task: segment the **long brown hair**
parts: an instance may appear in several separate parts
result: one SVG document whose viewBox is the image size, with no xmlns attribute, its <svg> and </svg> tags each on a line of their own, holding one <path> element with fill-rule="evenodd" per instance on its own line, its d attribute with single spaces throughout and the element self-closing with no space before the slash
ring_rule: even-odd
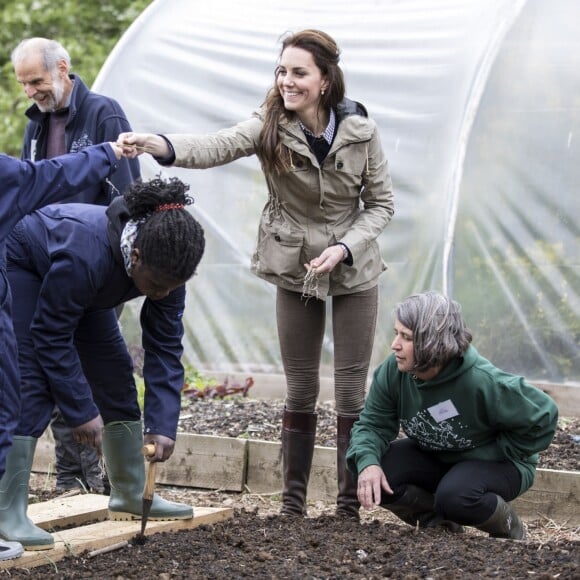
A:
<svg viewBox="0 0 580 580">
<path fill-rule="evenodd" d="M 340 51 L 334 39 L 324 32 L 312 29 L 308 29 L 295 33 L 288 33 L 282 40 L 281 56 L 285 49 L 289 47 L 296 47 L 307 51 L 311 54 L 316 65 L 328 82 L 328 87 L 321 96 L 320 107 L 325 109 L 336 108 L 345 96 L 345 85 L 343 73 L 339 65 Z M 264 102 L 265 112 L 265 120 L 261 133 L 257 153 L 266 174 L 281 173 L 288 171 L 290 164 L 288 151 L 280 142 L 278 132 L 279 121 L 285 118 L 291 119 L 294 114 L 285 109 L 283 99 L 278 89 L 276 81 L 278 70 L 278 66 L 275 71 L 275 82 L 268 92 Z"/>
</svg>

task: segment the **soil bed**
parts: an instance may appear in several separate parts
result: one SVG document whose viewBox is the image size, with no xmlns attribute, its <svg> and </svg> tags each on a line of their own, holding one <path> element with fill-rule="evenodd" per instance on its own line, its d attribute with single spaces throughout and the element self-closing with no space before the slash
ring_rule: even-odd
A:
<svg viewBox="0 0 580 580">
<path fill-rule="evenodd" d="M 410 580 L 424 578 L 441 579 L 478 578 L 524 579 L 574 579 L 580 577 L 580 530 L 567 527 L 565 523 L 542 520 L 528 523 L 528 542 L 517 542 L 491 539 L 481 532 L 470 528 L 464 535 L 454 535 L 438 530 L 417 530 L 400 522 L 385 510 L 362 511 L 361 524 L 334 518 L 332 505 L 317 502 L 309 504 L 309 517 L 305 519 L 283 518 L 277 516 L 280 506 L 279 496 L 260 496 L 252 493 L 234 494 L 168 487 L 158 490 L 165 498 L 201 506 L 230 506 L 236 510 L 231 520 L 193 530 L 152 535 L 143 546 L 131 545 L 121 550 L 89 559 L 84 555 L 68 558 L 51 566 L 3 572 L 7 577 L 18 578 L 181 579 L 295 579 L 367 579 L 392 578 Z M 266 401 L 235 397 L 229 400 L 193 401 L 183 407 L 180 431 L 234 437 L 240 436 L 279 441 L 282 401 Z M 580 418 L 562 419 L 553 445 L 541 455 L 540 467 L 575 471 L 580 464 Z M 335 417 L 332 405 L 319 405 L 318 445 L 335 446 Z M 40 500 L 55 495 L 44 476 L 34 476 L 31 485 Z"/>
<path fill-rule="evenodd" d="M 244 437 L 272 441 L 280 441 L 283 406 L 283 400 L 259 400 L 233 396 L 231 399 L 184 401 L 179 427 L 179 431 L 190 433 L 235 437 Z M 580 417 L 570 418 L 562 417 L 556 435 L 550 447 L 540 455 L 539 467 L 543 468 L 574 471 L 580 469 Z M 322 446 L 336 447 L 336 414 L 332 403 L 322 403 L 317 406 L 318 419 L 317 423 L 316 444 Z"/>
</svg>

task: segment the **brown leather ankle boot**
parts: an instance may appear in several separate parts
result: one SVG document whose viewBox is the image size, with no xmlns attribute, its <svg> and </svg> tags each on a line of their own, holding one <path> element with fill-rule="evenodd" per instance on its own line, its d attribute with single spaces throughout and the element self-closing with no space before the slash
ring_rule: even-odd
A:
<svg viewBox="0 0 580 580">
<path fill-rule="evenodd" d="M 306 515 L 306 496 L 314 449 L 317 418 L 317 413 L 299 412 L 284 410 L 282 431 L 283 487 L 281 515 Z"/>
</svg>

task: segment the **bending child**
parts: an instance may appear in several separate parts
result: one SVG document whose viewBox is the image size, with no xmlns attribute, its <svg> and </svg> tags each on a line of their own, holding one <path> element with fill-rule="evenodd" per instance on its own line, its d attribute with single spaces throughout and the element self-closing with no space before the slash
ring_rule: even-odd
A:
<svg viewBox="0 0 580 580">
<path fill-rule="evenodd" d="M 203 229 L 186 208 L 193 200 L 186 194 L 188 186 L 176 178 L 165 181 L 157 178 L 147 182 L 137 182 L 107 208 L 85 204 L 51 205 L 21 221 L 8 239 L 8 276 L 14 292 L 14 326 L 18 341 L 23 407 L 27 409 L 17 428 L 4 479 L 0 483 L 1 537 L 21 542 L 26 549 L 49 549 L 55 544 L 52 535 L 34 525 L 26 516 L 28 482 L 36 442 L 48 425 L 55 402 L 73 429 L 75 440 L 102 449 L 111 487 L 109 515 L 112 520 L 140 519 L 145 472 L 141 449 L 144 443 L 155 444 L 156 453 L 152 461 L 167 461 L 174 449 L 184 376 L 181 360 L 186 281 L 194 274 L 205 249 Z M 117 305 L 144 295 L 140 318 L 144 356 L 145 404 L 144 413 L 144 437 L 131 357 L 120 331 L 115 311 Z M 149 519 L 186 519 L 194 516 L 191 506 L 166 501 L 155 495 Z"/>
</svg>

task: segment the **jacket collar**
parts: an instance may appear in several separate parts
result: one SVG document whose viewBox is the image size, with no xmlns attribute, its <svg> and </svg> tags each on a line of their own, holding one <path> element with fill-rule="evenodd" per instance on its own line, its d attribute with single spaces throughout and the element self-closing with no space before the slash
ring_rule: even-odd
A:
<svg viewBox="0 0 580 580">
<path fill-rule="evenodd" d="M 339 122 L 349 116 L 353 115 L 357 115 L 365 117 L 368 117 L 368 113 L 365 107 L 359 102 L 345 98 L 338 104 L 336 113 L 338 118 Z"/>
<path fill-rule="evenodd" d="M 368 116 L 366 109 L 362 104 L 345 97 L 338 105 L 336 110 L 337 132 L 332 149 L 339 145 L 352 142 L 356 142 L 369 140 L 372 135 L 372 129 L 367 120 Z M 308 147 L 306 138 L 300 126 L 299 120 L 295 117 L 291 119 L 284 118 L 280 121 L 279 125 L 283 130 Z M 263 119 L 263 111 L 261 111 L 259 116 Z"/>
</svg>

